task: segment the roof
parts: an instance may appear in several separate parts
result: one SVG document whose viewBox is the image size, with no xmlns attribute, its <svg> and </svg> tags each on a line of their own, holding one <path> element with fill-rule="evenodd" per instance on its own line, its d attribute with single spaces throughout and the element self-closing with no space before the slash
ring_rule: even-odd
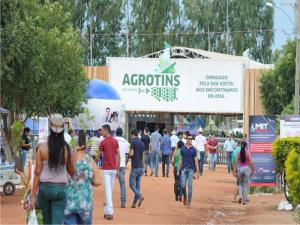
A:
<svg viewBox="0 0 300 225">
<path fill-rule="evenodd" d="M 171 48 L 171 58 L 175 58 L 200 59 L 223 60 L 239 60 L 243 61 L 246 68 L 253 69 L 273 69 L 275 65 L 271 64 L 265 64 L 252 60 L 247 57 L 243 56 L 237 56 L 233 55 L 214 52 L 202 50 L 202 49 L 189 48 L 185 47 L 175 46 Z M 143 56 L 145 58 L 157 58 L 162 54 L 164 50 L 162 50 Z"/>
</svg>

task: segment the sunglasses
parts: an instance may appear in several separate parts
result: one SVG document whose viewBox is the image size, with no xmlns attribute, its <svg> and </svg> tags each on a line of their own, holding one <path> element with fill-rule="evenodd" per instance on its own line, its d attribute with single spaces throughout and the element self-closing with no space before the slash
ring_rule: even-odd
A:
<svg viewBox="0 0 300 225">
<path fill-rule="evenodd" d="M 192 140 L 192 138 L 185 138 L 188 140 Z"/>
</svg>

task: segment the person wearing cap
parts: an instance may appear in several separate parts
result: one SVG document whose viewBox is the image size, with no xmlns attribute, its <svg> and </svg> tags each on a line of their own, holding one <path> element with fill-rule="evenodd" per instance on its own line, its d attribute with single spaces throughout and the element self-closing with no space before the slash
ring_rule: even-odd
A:
<svg viewBox="0 0 300 225">
<path fill-rule="evenodd" d="M 25 127 L 27 128 L 24 128 L 22 136 L 21 153 L 21 157 L 22 167 L 23 171 L 26 164 L 26 162 L 27 154 L 31 147 L 30 140 L 29 136 L 28 138 L 30 132 L 30 128 L 29 127 Z"/>
<path fill-rule="evenodd" d="M 236 146 L 236 144 L 232 137 L 232 134 L 230 133 L 229 132 L 228 137 L 224 144 L 224 150 L 226 151 L 227 161 L 227 165 L 228 173 L 231 173 L 232 165 L 232 155 L 234 150 Z"/>
<path fill-rule="evenodd" d="M 34 210 L 36 206 L 36 201 L 37 191 L 38 189 L 38 205 L 42 212 L 44 224 L 62 224 L 66 205 L 66 185 L 70 175 L 72 178 L 76 171 L 75 163 L 76 159 L 76 155 L 72 153 L 70 148 L 64 139 L 64 119 L 62 115 L 57 113 L 50 116 L 50 134 L 47 141 L 42 143 L 39 143 L 37 147 L 36 160 L 33 183 L 31 205 Z"/>
<path fill-rule="evenodd" d="M 197 151 L 197 155 L 199 167 L 199 172 L 201 177 L 203 174 L 203 170 L 205 154 L 205 150 L 207 145 L 206 138 L 207 137 L 203 136 L 203 129 L 200 127 L 198 130 L 199 134 L 196 136 L 195 141 L 195 147 Z"/>
<path fill-rule="evenodd" d="M 116 135 L 115 139 L 118 141 L 119 147 L 120 156 L 120 160 L 119 177 L 118 176 L 120 187 L 120 192 L 121 208 L 125 208 L 126 204 L 126 194 L 125 175 L 126 167 L 128 162 L 129 156 L 129 151 L 130 145 L 128 141 L 121 135 L 123 135 L 123 131 L 122 128 L 118 127 L 116 131 Z"/>
<path fill-rule="evenodd" d="M 105 139 L 101 141 L 99 148 L 100 151 L 103 155 L 103 164 L 102 166 L 104 183 L 105 189 L 106 201 L 104 209 L 104 219 L 109 220 L 113 220 L 113 212 L 114 214 L 112 196 L 115 179 L 117 179 L 119 175 L 118 174 L 119 169 L 120 165 L 120 158 L 119 145 L 117 140 L 110 135 L 111 130 L 110 126 L 106 124 L 106 125 L 102 126 L 102 130 L 101 131 L 102 135 Z"/>
</svg>

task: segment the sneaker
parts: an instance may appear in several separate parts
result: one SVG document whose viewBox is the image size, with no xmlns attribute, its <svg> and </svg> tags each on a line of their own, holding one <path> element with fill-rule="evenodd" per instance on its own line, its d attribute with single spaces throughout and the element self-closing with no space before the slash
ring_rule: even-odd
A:
<svg viewBox="0 0 300 225">
<path fill-rule="evenodd" d="M 141 206 L 144 199 L 145 198 L 141 196 L 138 202 L 138 207 L 140 207 Z"/>
<path fill-rule="evenodd" d="M 126 204 L 125 203 L 121 203 L 121 208 L 125 208 L 126 206 L 125 207 Z"/>
<path fill-rule="evenodd" d="M 109 220 L 113 220 L 113 215 L 104 215 L 104 219 Z"/>
<path fill-rule="evenodd" d="M 133 202 L 132 206 L 130 207 L 132 208 L 136 208 L 136 202 Z"/>
</svg>

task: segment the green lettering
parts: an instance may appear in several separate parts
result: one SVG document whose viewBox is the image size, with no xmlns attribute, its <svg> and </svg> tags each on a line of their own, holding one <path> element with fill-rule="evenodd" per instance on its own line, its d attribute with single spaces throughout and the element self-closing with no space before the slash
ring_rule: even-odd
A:
<svg viewBox="0 0 300 225">
<path fill-rule="evenodd" d="M 157 87 L 158 85 L 159 87 L 159 79 L 160 75 L 159 74 L 155 74 L 154 76 L 156 80 L 155 82 Z"/>
<path fill-rule="evenodd" d="M 139 74 L 139 85 L 144 85 L 145 87 L 145 78 L 146 78 L 144 74 Z"/>
<path fill-rule="evenodd" d="M 148 74 L 146 78 L 146 82 L 148 86 L 149 86 L 153 85 L 154 79 L 154 77 L 150 74 Z"/>
<path fill-rule="evenodd" d="M 166 75 L 166 86 L 173 86 L 173 76 L 171 75 Z"/>
<path fill-rule="evenodd" d="M 174 80 L 174 86 L 179 86 L 180 84 L 180 79 L 179 81 L 180 76 L 179 75 L 175 75 L 173 76 Z"/>
<path fill-rule="evenodd" d="M 137 75 L 137 74 L 132 74 L 131 77 L 131 84 L 135 86 L 135 84 L 136 86 L 138 82 Z"/>
<path fill-rule="evenodd" d="M 124 76 L 122 85 L 130 85 L 130 81 L 129 76 L 130 75 L 126 74 Z"/>
</svg>

